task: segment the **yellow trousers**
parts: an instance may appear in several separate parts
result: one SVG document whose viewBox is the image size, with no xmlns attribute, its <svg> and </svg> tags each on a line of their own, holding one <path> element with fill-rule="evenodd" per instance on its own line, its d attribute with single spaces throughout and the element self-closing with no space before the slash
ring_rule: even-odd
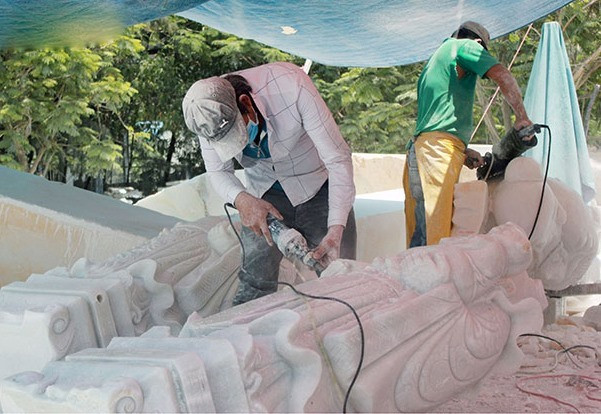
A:
<svg viewBox="0 0 601 414">
<path fill-rule="evenodd" d="M 424 196 L 427 245 L 434 245 L 439 243 L 440 239 L 450 236 L 452 223 L 454 186 L 458 181 L 465 157 L 465 144 L 459 139 L 453 135 L 445 132 L 426 132 L 419 135 L 414 143 L 420 179 Z M 403 183 L 405 195 L 405 209 L 407 246 L 408 248 L 416 225 L 415 214 L 415 200 L 410 192 L 408 166 L 406 161 L 403 177 Z"/>
</svg>

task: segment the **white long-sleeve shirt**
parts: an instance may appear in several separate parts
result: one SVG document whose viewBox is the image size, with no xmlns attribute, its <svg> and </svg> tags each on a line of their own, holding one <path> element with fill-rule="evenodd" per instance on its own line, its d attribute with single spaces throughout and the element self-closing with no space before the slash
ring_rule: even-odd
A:
<svg viewBox="0 0 601 414">
<path fill-rule="evenodd" d="M 252 89 L 252 98 L 266 121 L 270 158 L 252 158 L 239 153 L 235 159 L 244 167 L 247 188 L 234 176 L 234 161 L 222 162 L 207 140 L 199 136 L 204 161 L 211 183 L 221 197 L 232 203 L 240 192 L 247 191 L 259 199 L 276 181 L 280 183 L 290 202 L 295 206 L 310 200 L 328 179 L 329 189 L 328 227 L 335 225 L 345 225 L 355 197 L 351 152 L 343 138 L 328 108 L 309 77 L 296 65 L 289 63 L 272 63 L 237 72 L 247 80 Z"/>
</svg>

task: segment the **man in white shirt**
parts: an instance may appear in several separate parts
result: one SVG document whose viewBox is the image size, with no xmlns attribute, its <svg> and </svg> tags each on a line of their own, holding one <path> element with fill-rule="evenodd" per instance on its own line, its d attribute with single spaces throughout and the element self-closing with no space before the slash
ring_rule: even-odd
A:
<svg viewBox="0 0 601 414">
<path fill-rule="evenodd" d="M 326 265 L 339 257 L 354 259 L 356 254 L 356 230 L 352 206 L 355 194 L 351 154 L 329 110 L 310 79 L 298 66 L 288 63 L 272 63 L 221 77 L 214 77 L 198 81 L 192 85 L 184 98 L 182 106 L 187 127 L 199 137 L 205 166 L 213 186 L 223 199 L 234 204 L 239 211 L 242 224 L 242 238 L 246 253 L 245 262 L 239 274 L 240 285 L 234 301 L 236 305 L 276 291 L 281 252 L 273 245 L 266 220 L 268 213 L 282 220 L 287 225 L 300 231 L 314 250 L 313 257 Z M 245 171 L 247 188 L 235 177 L 233 159 L 237 160 Z"/>
</svg>

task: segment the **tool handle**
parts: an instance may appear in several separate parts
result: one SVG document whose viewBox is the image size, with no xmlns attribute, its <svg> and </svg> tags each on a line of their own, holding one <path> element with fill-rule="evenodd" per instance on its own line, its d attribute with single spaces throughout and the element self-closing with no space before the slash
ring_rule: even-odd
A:
<svg viewBox="0 0 601 414">
<path fill-rule="evenodd" d="M 533 124 L 528 126 L 524 127 L 518 131 L 517 132 L 519 138 L 522 139 L 526 137 L 531 136 L 535 134 L 540 133 L 541 131 L 542 126 L 539 124 Z"/>
</svg>

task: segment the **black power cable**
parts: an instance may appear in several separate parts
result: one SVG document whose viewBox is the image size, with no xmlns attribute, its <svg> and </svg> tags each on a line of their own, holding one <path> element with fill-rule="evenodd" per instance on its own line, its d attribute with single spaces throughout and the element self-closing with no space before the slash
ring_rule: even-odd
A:
<svg viewBox="0 0 601 414">
<path fill-rule="evenodd" d="M 351 390 L 354 385 L 361 370 L 364 358 L 364 343 L 365 345 L 364 330 L 360 318 L 353 306 L 343 300 L 334 297 L 322 296 L 316 296 L 298 291 L 294 286 L 286 282 L 278 282 L 276 283 L 287 286 L 293 290 L 297 294 L 310 298 L 315 299 L 332 301 L 340 303 L 348 307 L 351 311 L 357 321 L 360 332 L 361 344 L 360 359 L 356 370 L 352 380 L 347 390 L 344 401 L 343 408 L 343 413 L 347 413 L 347 405 L 350 395 Z"/>
<path fill-rule="evenodd" d="M 324 300 L 341 303 L 350 309 L 357 321 L 360 333 L 361 344 L 360 357 L 357 368 L 345 395 L 343 406 L 343 413 L 347 413 L 347 406 L 350 394 L 359 374 L 363 364 L 365 349 L 365 337 L 362 323 L 358 314 L 352 305 L 345 301 L 334 297 L 324 296 L 318 296 L 305 293 L 298 290 L 292 285 L 286 282 L 282 282 L 278 281 L 277 284 L 286 286 L 293 290 L 296 294 L 313 299 Z M 245 249 L 241 237 L 233 224 L 228 208 L 228 207 L 236 209 L 234 205 L 230 203 L 225 203 L 224 208 L 231 227 L 235 234 L 240 244 L 242 251 L 241 269 L 245 272 L 244 263 L 245 265 L 246 256 Z M 245 281 L 253 287 L 262 290 L 260 288 L 253 286 L 251 280 Z"/>
<path fill-rule="evenodd" d="M 522 337 L 535 337 L 545 339 L 553 342 L 560 346 L 562 348 L 563 352 L 567 352 L 569 350 L 565 348 L 561 342 L 551 337 L 545 335 L 533 333 L 524 333 L 517 336 Z"/>
<path fill-rule="evenodd" d="M 241 269 L 245 271 L 245 266 L 244 268 L 246 255 L 244 245 L 240 236 L 234 225 L 229 212 L 228 207 L 236 209 L 234 205 L 231 203 L 225 203 L 224 205 L 224 209 L 229 221 L 229 223 L 236 236 L 238 240 L 242 250 L 242 254 Z"/>
<path fill-rule="evenodd" d="M 547 160 L 544 177 L 543 179 L 542 186 L 541 194 L 539 204 L 533 225 L 533 226 L 527 240 L 530 240 L 533 234 L 537 224 L 542 206 L 543 200 L 547 179 L 549 168 L 550 162 L 551 140 L 551 128 L 547 125 L 539 124 L 538 126 L 541 128 L 545 128 L 549 133 L 549 140 L 548 149 Z"/>
<path fill-rule="evenodd" d="M 597 349 L 592 346 L 581 344 L 574 345 L 567 348 L 559 341 L 551 337 L 545 335 L 534 333 L 525 333 L 518 336 L 521 337 L 535 337 L 545 339 L 553 342 L 557 344 L 562 349 L 561 353 L 565 353 L 570 361 L 577 367 L 580 368 L 580 367 L 571 357 L 570 352 L 574 349 L 583 348 L 593 350 L 595 353 L 596 358 L 597 356 Z"/>
</svg>

